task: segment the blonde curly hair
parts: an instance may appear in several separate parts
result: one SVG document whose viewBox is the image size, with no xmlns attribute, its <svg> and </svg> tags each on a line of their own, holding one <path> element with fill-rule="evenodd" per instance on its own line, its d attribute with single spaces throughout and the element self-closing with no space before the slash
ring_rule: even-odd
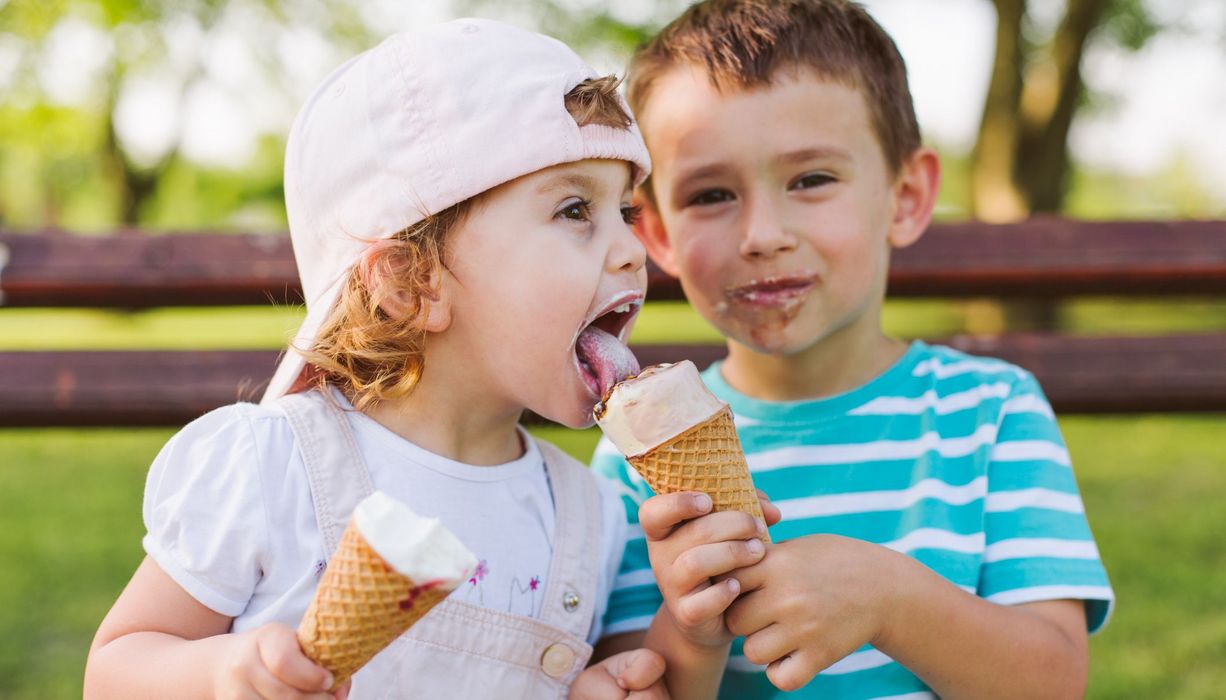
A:
<svg viewBox="0 0 1226 700">
<path fill-rule="evenodd" d="M 407 396 L 419 382 L 424 370 L 425 325 L 431 300 L 438 298 L 435 285 L 445 267 L 446 248 L 450 233 L 459 227 L 481 195 L 477 195 L 424 219 L 387 240 L 376 243 L 367 251 L 365 263 L 354 266 L 337 302 L 319 330 L 314 344 L 308 348 L 293 348 L 307 360 L 305 379 L 295 387 L 336 385 L 347 394 L 357 409 L 363 410 L 379 402 Z M 620 80 L 613 76 L 584 80 L 564 96 L 564 104 L 578 125 L 599 124 L 627 129 L 633 121 L 616 94 Z M 392 316 L 381 305 L 394 295 L 410 301 L 403 314 Z"/>
</svg>

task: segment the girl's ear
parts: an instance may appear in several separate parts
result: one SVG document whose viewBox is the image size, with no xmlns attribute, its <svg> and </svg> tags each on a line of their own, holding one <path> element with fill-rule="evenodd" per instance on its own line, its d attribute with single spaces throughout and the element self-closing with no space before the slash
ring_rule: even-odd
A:
<svg viewBox="0 0 1226 700">
<path fill-rule="evenodd" d="M 643 244 L 652 260 L 665 272 L 674 277 L 678 277 L 674 251 L 656 207 L 640 188 L 634 195 L 633 204 L 642 208 L 639 217 L 633 228 L 635 235 Z"/>
<path fill-rule="evenodd" d="M 941 177 L 939 157 L 932 149 L 920 148 L 903 163 L 894 186 L 894 213 L 887 238 L 892 248 L 906 247 L 918 240 L 930 223 L 939 190 Z"/>
<path fill-rule="evenodd" d="M 420 298 L 416 298 L 410 291 L 398 287 L 390 294 L 383 294 L 384 287 L 396 284 L 388 276 L 398 274 L 394 266 L 380 263 L 380 250 L 383 246 L 376 244 L 365 253 L 360 262 L 363 281 L 374 294 L 381 297 L 379 308 L 391 318 L 401 320 L 411 315 L 423 316 L 423 329 L 436 334 L 447 329 L 451 322 L 451 310 L 445 281 L 448 276 L 445 270 L 439 269 L 432 273 L 425 291 Z"/>
<path fill-rule="evenodd" d="M 433 296 L 422 300 L 425 317 L 424 329 L 429 333 L 441 333 L 451 326 L 452 318 L 451 291 L 455 280 L 441 264 L 431 276 L 428 288 L 434 290 Z"/>
</svg>

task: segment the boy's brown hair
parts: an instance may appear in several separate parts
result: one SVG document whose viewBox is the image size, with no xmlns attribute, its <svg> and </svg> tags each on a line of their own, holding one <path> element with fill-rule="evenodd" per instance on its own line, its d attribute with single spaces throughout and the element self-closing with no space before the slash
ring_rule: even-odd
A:
<svg viewBox="0 0 1226 700">
<path fill-rule="evenodd" d="M 374 244 L 367 254 L 367 263 L 354 267 L 333 310 L 325 320 L 312 347 L 299 349 L 307 361 L 307 383 L 323 388 L 328 382 L 344 388 L 356 407 L 362 410 L 380 401 L 406 396 L 414 389 L 424 370 L 425 323 L 430 302 L 437 294 L 431 285 L 445 267 L 447 236 L 463 223 L 481 195 L 477 195 L 424 219 L 387 240 Z M 579 126 L 598 124 L 626 129 L 632 121 L 616 94 L 620 80 L 613 76 L 584 80 L 564 96 L 564 105 Z M 401 292 L 411 301 L 399 318 L 387 314 L 380 305 Z"/>
<path fill-rule="evenodd" d="M 892 39 L 859 4 L 842 0 L 709 0 L 693 5 L 637 51 L 632 60 L 627 83 L 627 98 L 635 112 L 642 112 L 650 96 L 653 81 L 673 66 L 687 64 L 703 69 L 717 89 L 767 86 L 780 69 L 808 68 L 824 79 L 835 81 L 861 91 L 868 106 L 877 138 L 892 173 L 897 173 L 904 160 L 920 147 L 920 135 L 907 82 L 905 64 Z"/>
</svg>

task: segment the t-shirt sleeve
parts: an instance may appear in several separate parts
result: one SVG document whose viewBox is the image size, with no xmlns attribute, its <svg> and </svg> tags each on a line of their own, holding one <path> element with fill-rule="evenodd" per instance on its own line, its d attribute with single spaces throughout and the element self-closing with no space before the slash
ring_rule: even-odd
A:
<svg viewBox="0 0 1226 700">
<path fill-rule="evenodd" d="M 239 404 L 215 410 L 192 422 L 169 440 L 153 462 L 148 475 L 142 512 L 147 533 L 142 543 L 146 552 L 169 576 L 200 603 L 221 614 L 234 618 L 244 611 L 261 576 L 260 553 L 265 550 L 268 528 L 258 467 L 260 453 L 248 413 L 253 407 Z"/>
<path fill-rule="evenodd" d="M 592 459 L 592 468 L 596 473 L 605 477 L 617 486 L 624 513 L 626 526 L 623 530 L 625 545 L 603 619 L 603 635 L 608 636 L 647 629 L 663 600 L 657 587 L 647 554 L 646 543 L 638 521 L 638 506 L 652 495 L 652 491 L 607 439 L 602 438 L 597 446 Z"/>
<path fill-rule="evenodd" d="M 1049 404 L 1035 379 L 1025 372 L 1003 405 L 997 435 L 988 466 L 988 491 L 985 502 L 985 550 L 977 594 L 996 603 L 1013 604 L 1060 599 L 1086 600 L 1087 626 L 1091 633 L 1103 627 L 1114 605 L 1114 596 L 1087 520 L 1066 446 Z"/>
</svg>

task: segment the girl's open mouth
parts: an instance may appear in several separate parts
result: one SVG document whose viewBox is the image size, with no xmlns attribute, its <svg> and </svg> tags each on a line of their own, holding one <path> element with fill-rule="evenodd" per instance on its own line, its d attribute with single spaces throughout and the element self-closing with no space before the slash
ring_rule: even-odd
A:
<svg viewBox="0 0 1226 700">
<path fill-rule="evenodd" d="M 636 316 L 641 305 L 641 295 L 624 295 L 623 298 L 616 299 L 583 328 L 577 338 L 574 351 L 579 375 L 597 401 L 619 381 L 638 372 L 639 368 L 637 360 L 624 342 L 623 337 Z"/>
</svg>

